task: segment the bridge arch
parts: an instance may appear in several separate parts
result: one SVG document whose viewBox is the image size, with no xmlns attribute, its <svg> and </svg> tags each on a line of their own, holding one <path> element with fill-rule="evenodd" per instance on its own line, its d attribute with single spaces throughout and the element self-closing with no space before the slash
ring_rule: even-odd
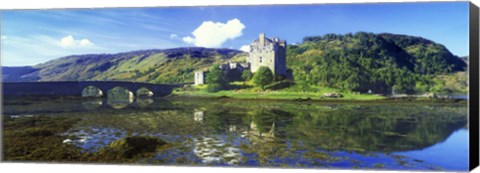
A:
<svg viewBox="0 0 480 173">
<path fill-rule="evenodd" d="M 102 97 L 104 95 L 103 91 L 99 88 L 95 86 L 91 85 L 90 85 L 83 88 L 82 93 L 82 97 Z"/>
<path fill-rule="evenodd" d="M 137 89 L 136 94 L 137 97 L 143 96 L 147 96 L 149 97 L 154 96 L 154 94 L 152 90 L 146 87 L 139 87 L 141 88 Z"/>
<path fill-rule="evenodd" d="M 134 97 L 135 97 L 132 91 L 124 87 L 118 86 L 112 88 L 107 91 L 107 104 L 116 109 L 120 109 L 125 107 L 132 103 L 133 103 Z"/>
</svg>

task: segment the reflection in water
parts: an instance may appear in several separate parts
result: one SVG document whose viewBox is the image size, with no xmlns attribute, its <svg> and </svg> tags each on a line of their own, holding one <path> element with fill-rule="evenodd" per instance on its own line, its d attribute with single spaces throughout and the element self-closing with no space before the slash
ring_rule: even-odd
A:
<svg viewBox="0 0 480 173">
<path fill-rule="evenodd" d="M 208 164 L 221 163 L 223 162 L 230 165 L 234 165 L 239 164 L 242 159 L 242 156 L 239 148 L 233 147 L 220 139 L 213 137 L 200 137 L 193 139 L 194 147 L 193 151 L 197 157 L 198 157 L 203 161 L 201 162 Z"/>
<path fill-rule="evenodd" d="M 277 138 L 277 142 L 281 142 L 286 136 L 286 131 L 285 127 L 289 126 L 292 122 L 293 115 L 287 112 L 277 109 L 261 109 L 256 111 L 252 111 L 252 120 L 250 124 L 250 128 L 247 134 L 250 141 L 254 144 L 258 143 L 271 142 Z"/>
<path fill-rule="evenodd" d="M 275 124 L 273 123 L 270 128 L 267 132 L 262 132 L 257 126 L 257 124 L 252 121 L 250 127 L 250 131 L 246 134 L 248 134 L 248 137 L 253 144 L 264 142 L 270 142 L 274 140 L 275 136 L 274 131 L 275 133 Z"/>
<path fill-rule="evenodd" d="M 468 153 L 469 151 L 468 145 L 465 145 L 464 142 L 468 140 L 468 130 L 464 129 L 461 129 L 456 131 L 449 137 L 445 140 L 440 143 L 435 144 L 432 146 L 421 150 L 417 150 L 402 152 L 395 153 L 395 154 L 407 156 L 421 161 L 425 160 L 429 160 L 434 165 L 449 165 L 447 169 L 461 170 L 468 165 L 468 157 L 465 157 L 464 153 Z M 445 152 L 445 150 L 451 150 L 452 148 L 456 148 L 456 152 Z M 432 158 L 450 158 L 448 159 L 430 159 Z"/>
<path fill-rule="evenodd" d="M 121 109 L 126 107 L 135 101 L 136 103 L 135 105 L 141 108 L 145 108 L 154 102 L 150 96 L 153 96 L 153 92 L 145 88 L 140 88 L 137 92 L 137 96 L 136 100 L 134 94 L 130 91 L 124 88 L 120 87 L 116 87 L 108 91 L 106 103 L 113 108 L 117 109 Z M 82 97 L 100 97 L 104 94 L 101 90 L 96 87 L 92 86 L 87 86 L 82 92 Z M 91 110 L 96 109 L 102 106 L 103 102 L 100 98 L 95 100 L 91 100 L 83 101 L 82 104 L 86 110 Z"/>
<path fill-rule="evenodd" d="M 283 102 L 257 102 L 232 100 L 228 102 L 223 101 L 175 99 L 167 100 L 143 100 L 139 98 L 135 101 L 138 106 L 120 110 L 104 109 L 98 100 L 80 104 L 88 111 L 74 113 L 61 111 L 70 110 L 64 107 L 56 109 L 57 104 L 43 104 L 51 105 L 50 110 L 56 110 L 51 115 L 69 115 L 68 117 L 81 117 L 80 121 L 71 129 L 63 134 L 65 138 L 61 142 L 81 148 L 86 152 L 94 152 L 114 141 L 129 136 L 142 135 L 158 137 L 172 144 L 174 148 L 160 152 L 154 157 L 141 159 L 149 163 L 174 164 L 239 165 L 244 166 L 334 167 L 347 168 L 357 167 L 370 168 L 407 169 L 411 170 L 439 168 L 450 170 L 468 170 L 467 163 L 462 168 L 455 160 L 468 158 L 468 152 L 458 151 L 468 146 L 467 139 L 462 138 L 457 140 L 454 145 L 443 142 L 454 136 L 452 133 L 464 127 L 467 122 L 467 106 L 463 104 L 438 104 L 412 103 L 326 104 L 318 103 L 311 104 Z M 23 114 L 15 110 L 36 109 L 36 104 L 13 105 L 6 105 L 7 115 Z M 133 103 L 129 101 L 107 101 L 108 104 L 122 102 Z M 40 114 L 45 111 L 31 111 L 30 114 Z M 432 148 L 443 148 L 439 150 L 435 150 L 436 154 L 431 153 Z M 456 153 L 454 158 L 437 156 L 446 156 Z M 72 107 L 79 103 L 71 101 Z M 117 99 L 126 97 L 108 97 Z M 88 110 L 96 109 L 94 113 Z M 45 110 L 50 106 L 44 106 Z"/>
<path fill-rule="evenodd" d="M 154 100 L 152 98 L 146 97 L 137 97 L 135 100 L 136 105 L 141 108 L 145 108 L 152 104 L 153 102 L 154 104 Z"/>
<path fill-rule="evenodd" d="M 201 122 L 203 122 L 204 112 L 205 111 L 195 110 L 194 115 L 194 121 Z"/>
<path fill-rule="evenodd" d="M 93 110 L 98 108 L 102 106 L 103 102 L 103 100 L 101 99 L 91 99 L 93 100 L 88 100 L 82 101 L 82 104 L 85 109 L 89 110 Z"/>
<path fill-rule="evenodd" d="M 237 126 L 235 125 L 229 125 L 229 130 L 227 131 L 232 132 L 236 132 L 237 130 Z"/>
<path fill-rule="evenodd" d="M 152 98 L 144 97 L 139 97 L 134 100 L 120 97 L 111 97 L 106 99 L 106 102 L 102 99 L 95 99 L 83 100 L 82 103 L 81 103 L 86 110 L 92 110 L 100 108 L 103 104 L 105 102 L 110 106 L 115 109 L 122 109 L 133 103 L 135 103 L 135 107 L 136 106 L 140 108 L 145 108 L 155 102 Z"/>
</svg>

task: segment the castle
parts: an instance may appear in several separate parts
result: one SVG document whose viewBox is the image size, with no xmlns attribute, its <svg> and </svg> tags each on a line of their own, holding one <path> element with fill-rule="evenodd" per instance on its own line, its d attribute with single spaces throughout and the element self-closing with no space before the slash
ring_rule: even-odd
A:
<svg viewBox="0 0 480 173">
<path fill-rule="evenodd" d="M 246 60 L 246 63 L 234 63 L 230 62 L 225 64 L 221 64 L 219 67 L 225 71 L 232 70 L 239 70 L 241 71 L 249 69 L 252 73 L 255 73 L 259 67 L 263 66 L 267 67 L 271 70 L 274 75 L 280 75 L 286 77 L 288 77 L 286 66 L 286 44 L 287 44 L 285 40 L 279 40 L 279 38 L 267 38 L 264 33 L 260 33 L 259 38 L 254 40 L 249 46 L 249 55 Z M 205 84 L 205 79 L 206 71 L 196 71 L 195 74 L 195 85 Z"/>
<path fill-rule="evenodd" d="M 264 66 L 268 67 L 274 75 L 280 75 L 287 76 L 286 65 L 286 41 L 275 38 L 270 39 L 265 37 L 265 33 L 260 33 L 259 38 L 254 41 L 250 46 L 249 56 L 247 59 L 247 63 L 250 64 L 250 69 L 252 73 L 256 72 L 260 66 Z"/>
</svg>

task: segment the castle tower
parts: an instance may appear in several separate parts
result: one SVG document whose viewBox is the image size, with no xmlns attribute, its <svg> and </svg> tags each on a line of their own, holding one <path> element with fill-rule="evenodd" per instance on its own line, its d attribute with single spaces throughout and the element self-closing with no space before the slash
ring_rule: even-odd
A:
<svg viewBox="0 0 480 173">
<path fill-rule="evenodd" d="M 264 66 L 268 67 L 272 71 L 274 75 L 282 75 L 287 76 L 286 67 L 286 41 L 275 38 L 267 38 L 265 33 L 260 33 L 259 38 L 253 41 L 250 46 L 251 47 L 247 61 L 250 65 L 251 72 L 253 73 L 257 71 L 259 67 Z"/>
<path fill-rule="evenodd" d="M 205 84 L 205 71 L 197 71 L 195 72 L 194 85 L 200 85 Z"/>
<path fill-rule="evenodd" d="M 260 46 L 264 46 L 265 44 L 265 33 L 260 33 L 259 36 L 259 44 Z"/>
</svg>

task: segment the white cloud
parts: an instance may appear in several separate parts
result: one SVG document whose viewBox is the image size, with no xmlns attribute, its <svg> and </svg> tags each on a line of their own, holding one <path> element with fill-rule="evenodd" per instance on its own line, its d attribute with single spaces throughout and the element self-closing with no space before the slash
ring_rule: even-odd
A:
<svg viewBox="0 0 480 173">
<path fill-rule="evenodd" d="M 7 41 L 2 40 L 2 65 L 9 66 L 15 66 L 34 65 L 40 63 L 46 62 L 46 61 L 70 55 L 74 55 L 98 53 L 110 53 L 108 48 L 103 48 L 96 45 L 89 45 L 94 43 L 92 43 L 86 39 L 78 40 L 73 39 L 76 46 L 67 48 L 63 47 L 60 42 L 58 37 L 51 36 L 47 35 L 33 35 L 19 36 L 9 35 Z M 69 44 L 71 40 L 68 36 L 63 39 L 65 44 Z M 90 46 L 81 46 L 81 44 L 86 45 Z"/>
<path fill-rule="evenodd" d="M 177 34 L 170 34 L 170 39 L 178 39 L 179 38 Z"/>
<path fill-rule="evenodd" d="M 249 52 L 250 50 L 250 45 L 244 45 L 242 46 L 241 46 L 239 50 L 246 52 Z"/>
<path fill-rule="evenodd" d="M 82 46 L 87 46 L 92 45 L 94 44 L 87 39 L 75 40 L 73 36 L 71 35 L 67 35 L 69 36 L 63 37 L 60 41 L 60 45 L 65 48 L 67 47 Z"/>
<path fill-rule="evenodd" d="M 87 39 L 82 39 L 81 41 L 80 39 L 80 45 L 82 46 L 86 46 L 94 44 L 92 43 Z"/>
<path fill-rule="evenodd" d="M 64 47 L 66 47 L 73 46 L 75 42 L 74 38 L 72 37 L 74 36 L 68 35 L 70 36 L 63 37 L 60 41 L 60 45 Z"/>
<path fill-rule="evenodd" d="M 96 33 L 85 33 L 71 34 L 65 33 L 64 37 L 45 35 L 24 35 L 22 36 L 8 35 L 8 40 L 2 40 L 2 51 L 1 64 L 5 66 L 16 66 L 33 65 L 46 62 L 50 60 L 66 56 L 75 55 L 105 53 L 115 53 L 146 49 L 171 48 L 182 46 L 177 43 L 169 42 L 173 40 L 165 39 L 158 39 L 153 37 L 149 38 L 127 38 L 123 35 L 108 35 L 108 36 Z M 61 45 L 61 40 L 64 38 L 66 44 L 74 44 L 68 48 Z M 75 37 L 77 35 L 87 35 L 90 37 L 95 38 L 95 40 L 89 40 L 89 38 Z M 104 47 L 102 43 L 108 43 L 108 47 Z M 70 40 L 69 35 L 73 35 Z"/>
<path fill-rule="evenodd" d="M 194 38 L 187 36 L 189 37 L 183 37 L 182 40 L 187 43 L 190 44 L 194 44 L 195 43 L 195 39 Z"/>
<path fill-rule="evenodd" d="M 241 36 L 243 34 L 242 31 L 245 27 L 245 26 L 240 20 L 235 18 L 235 19 L 230 20 L 225 23 L 209 21 L 205 21 L 197 28 L 192 32 L 193 37 L 189 36 L 181 38 L 183 41 L 189 44 L 194 44 L 195 46 L 210 47 L 221 47 L 223 43 L 227 41 L 227 40 L 231 40 Z"/>
<path fill-rule="evenodd" d="M 1 40 L 3 40 L 7 39 L 7 36 L 1 36 Z"/>
</svg>

